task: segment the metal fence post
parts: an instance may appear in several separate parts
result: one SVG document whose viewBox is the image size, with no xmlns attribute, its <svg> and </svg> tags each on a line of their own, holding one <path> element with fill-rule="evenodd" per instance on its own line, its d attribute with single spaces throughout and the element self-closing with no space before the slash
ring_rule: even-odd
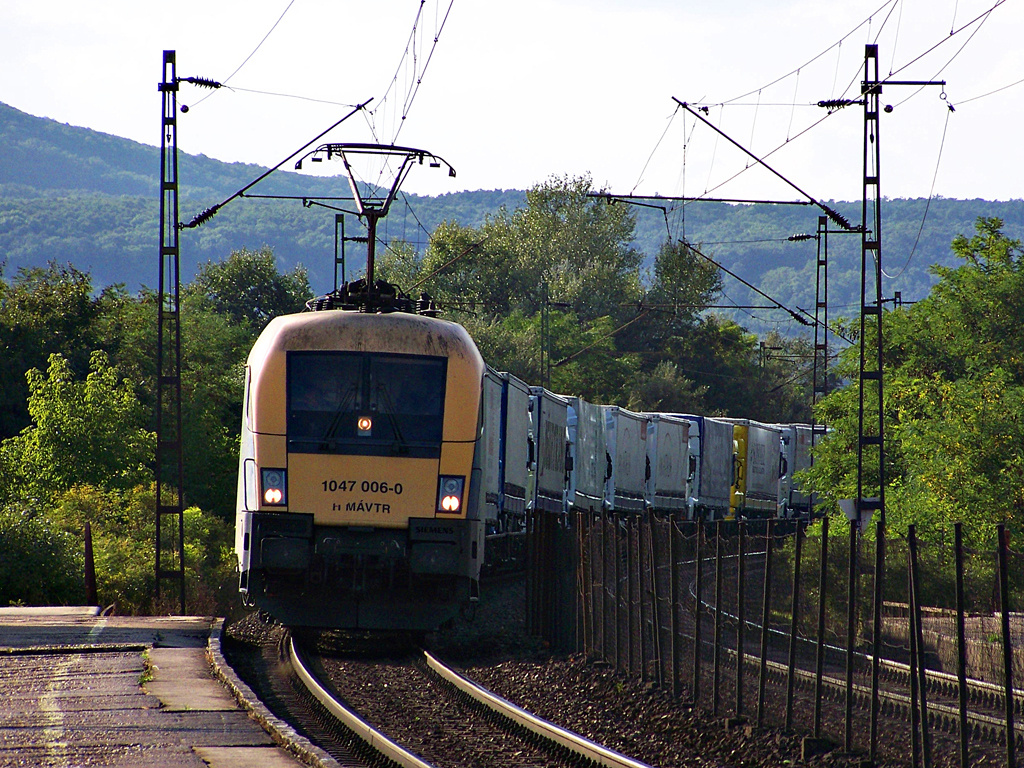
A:
<svg viewBox="0 0 1024 768">
<path fill-rule="evenodd" d="M 955 543 L 957 633 L 957 664 L 958 686 L 959 721 L 960 760 L 962 768 L 969 768 L 969 735 L 967 713 L 966 641 L 965 622 L 965 603 L 963 569 L 963 552 L 962 523 L 954 523 Z"/>
<path fill-rule="evenodd" d="M 919 656 L 917 644 L 918 636 L 915 623 L 914 584 L 914 563 L 913 548 L 909 546 L 909 538 L 914 534 L 914 526 L 910 524 L 908 532 L 907 571 L 908 604 L 908 632 L 910 648 L 911 727 L 912 757 L 912 765 L 917 768 L 921 759 L 920 732 L 919 681 L 917 671 Z"/>
<path fill-rule="evenodd" d="M 721 665 L 722 618 L 721 603 L 723 587 L 722 548 L 722 521 L 716 521 L 716 573 L 714 630 L 713 661 L 713 704 L 712 709 L 713 715 L 717 717 L 719 713 L 719 701 Z"/>
<path fill-rule="evenodd" d="M 758 686 L 757 727 L 763 726 L 765 705 L 767 676 L 767 661 L 770 632 L 770 611 L 774 530 L 774 519 L 768 521 L 765 546 L 765 559 L 762 612 L 762 624 Z"/>
<path fill-rule="evenodd" d="M 918 659 L 917 664 L 918 685 L 919 697 L 922 752 L 924 768 L 928 768 L 932 765 L 931 752 L 930 726 L 928 716 L 926 670 L 926 662 L 923 638 L 922 609 L 920 599 L 920 572 L 915 525 L 910 525 L 908 532 L 911 562 L 912 610 L 912 622 Z"/>
<path fill-rule="evenodd" d="M 608 604 L 609 600 L 608 581 L 608 564 L 607 517 L 603 512 L 599 518 L 601 529 L 601 609 L 600 638 L 602 658 L 610 664 L 612 660 L 609 645 L 608 621 L 609 615 Z"/>
<path fill-rule="evenodd" d="M 791 620 L 788 655 L 787 674 L 787 693 L 785 726 L 787 730 L 792 730 L 794 692 L 795 682 L 796 650 L 799 624 L 800 604 L 800 586 L 802 555 L 803 532 L 798 526 L 795 541 Z"/>
<path fill-rule="evenodd" d="M 1010 609 L 1008 575 L 1008 534 L 1005 524 L 999 524 L 998 530 L 999 591 L 1000 595 L 1000 608 L 1002 615 L 1002 630 L 1004 673 L 1004 685 L 1007 768 L 1016 768 L 1013 686 L 1013 655 L 1010 628 Z"/>
<path fill-rule="evenodd" d="M 634 647 L 634 638 L 635 634 L 633 630 L 636 623 L 636 606 L 633 600 L 633 590 L 634 582 L 633 573 L 635 561 L 633 547 L 636 537 L 634 533 L 633 519 L 628 517 L 626 521 L 626 673 L 632 676 L 636 663 L 636 651 Z M 636 571 L 640 571 L 640 565 L 636 562 Z"/>
<path fill-rule="evenodd" d="M 699 517 L 695 522 L 696 535 L 695 554 L 695 569 L 694 632 L 692 694 L 694 704 L 698 704 L 701 686 L 702 636 L 702 613 L 703 567 L 703 541 L 705 527 Z"/>
<path fill-rule="evenodd" d="M 668 524 L 669 562 L 670 584 L 670 622 L 671 630 L 669 635 L 671 666 L 671 689 L 673 698 L 678 699 L 680 692 L 680 671 L 681 663 L 680 654 L 681 644 L 678 637 L 680 616 L 679 605 L 678 580 L 679 576 L 677 560 L 678 556 L 676 540 L 677 532 L 674 518 L 669 517 Z"/>
<path fill-rule="evenodd" d="M 853 681 L 855 660 L 854 651 L 856 636 L 857 582 L 858 560 L 858 519 L 850 521 L 849 550 L 849 569 L 847 627 L 845 708 L 845 752 L 850 753 L 853 749 Z"/>
<path fill-rule="evenodd" d="M 737 579 L 737 619 L 736 642 L 736 686 L 735 690 L 736 700 L 736 718 L 742 717 L 744 705 L 743 697 L 744 669 L 745 601 L 745 521 L 741 519 L 737 524 L 738 534 Z"/>
<path fill-rule="evenodd" d="M 829 519 L 826 515 L 821 522 L 821 535 L 820 560 L 818 614 L 817 640 L 815 678 L 814 715 L 813 736 L 817 739 L 821 738 L 823 692 L 824 647 L 826 608 L 826 595 L 828 583 L 828 545 Z"/>
<path fill-rule="evenodd" d="M 661 614 L 657 578 L 658 566 L 656 552 L 654 547 L 656 522 L 653 515 L 649 515 L 647 530 L 647 548 L 649 559 L 649 565 L 648 572 L 650 581 L 651 627 L 653 662 L 656 666 L 656 681 L 660 689 L 664 689 L 664 672 L 663 655 L 661 651 Z"/>
<path fill-rule="evenodd" d="M 612 576 L 615 582 L 614 609 L 612 613 L 615 632 L 615 672 L 623 672 L 623 652 L 622 633 L 618 627 L 618 609 L 623 598 L 618 577 L 618 562 L 621 558 L 618 552 L 618 515 L 611 515 L 611 541 L 612 555 L 611 562 L 613 571 Z"/>
<path fill-rule="evenodd" d="M 872 672 L 869 761 L 873 764 L 877 761 L 878 725 L 880 710 L 880 697 L 879 693 L 882 639 L 882 625 L 881 610 L 883 601 L 885 546 L 885 526 L 879 519 L 876 523 L 876 540 L 873 612 L 873 639 Z"/>
</svg>

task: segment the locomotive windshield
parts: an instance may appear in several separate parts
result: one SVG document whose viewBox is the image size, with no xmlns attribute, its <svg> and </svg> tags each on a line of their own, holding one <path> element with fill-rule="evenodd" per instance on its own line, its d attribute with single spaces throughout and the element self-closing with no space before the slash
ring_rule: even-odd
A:
<svg viewBox="0 0 1024 768">
<path fill-rule="evenodd" d="M 446 358 L 357 352 L 294 352 L 288 352 L 288 445 L 291 452 L 350 454 L 435 458 L 440 456 L 447 363 Z"/>
</svg>

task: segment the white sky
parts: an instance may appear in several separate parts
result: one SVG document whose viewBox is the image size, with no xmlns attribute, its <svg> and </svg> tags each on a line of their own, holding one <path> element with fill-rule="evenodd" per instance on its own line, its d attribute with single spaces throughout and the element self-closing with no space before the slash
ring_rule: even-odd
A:
<svg viewBox="0 0 1024 768">
<path fill-rule="evenodd" d="M 896 108 L 881 118 L 881 190 L 887 197 L 926 197 L 932 192 L 946 197 L 1000 199 L 1024 198 L 1024 45 L 1024 3 L 1019 0 L 577 0 L 425 0 L 411 55 L 404 60 L 419 0 L 146 0 L 3 0 L 0 6 L 0 100 L 27 113 L 158 145 L 162 50 L 177 50 L 178 77 L 199 76 L 227 82 L 237 90 L 210 92 L 184 84 L 178 98 L 192 109 L 179 116 L 179 149 L 224 160 L 274 166 L 345 114 L 345 106 L 372 98 L 374 136 L 364 115 L 353 117 L 324 140 L 394 142 L 409 82 L 422 81 L 396 142 L 434 152 L 457 168 L 457 179 L 427 167 L 413 169 L 403 190 L 434 195 L 466 189 L 527 188 L 553 175 L 591 175 L 595 185 L 618 194 L 700 195 L 797 199 L 798 194 L 758 167 L 742 172 L 749 159 L 677 107 L 672 98 L 711 106 L 707 117 L 741 144 L 762 155 L 782 146 L 767 162 L 818 199 L 856 200 L 861 197 L 863 112 L 856 106 L 837 113 L 803 135 L 797 135 L 827 113 L 813 104 L 820 99 L 858 94 L 866 42 L 879 43 L 881 76 L 902 80 L 946 79 L 941 87 L 886 86 L 882 100 Z M 300 95 L 336 104 L 254 94 L 252 90 Z M 281 21 L 244 67 L 232 75 L 281 17 Z M 950 35 L 996 5 L 989 17 Z M 341 174 L 341 166 L 323 163 L 323 170 Z M 716 106 L 748 93 L 737 105 Z"/>
</svg>

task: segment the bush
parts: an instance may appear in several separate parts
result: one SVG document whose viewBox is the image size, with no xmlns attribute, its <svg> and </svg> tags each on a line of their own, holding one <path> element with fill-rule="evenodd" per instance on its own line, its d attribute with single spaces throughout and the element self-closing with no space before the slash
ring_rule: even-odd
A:
<svg viewBox="0 0 1024 768">
<path fill-rule="evenodd" d="M 78 604 L 84 602 L 84 548 L 82 535 L 56 527 L 30 506 L 12 503 L 0 511 L 0 605 L 25 604 L 35 605 Z"/>
<path fill-rule="evenodd" d="M 104 604 L 115 604 L 119 614 L 142 614 L 178 610 L 177 589 L 157 606 L 154 602 L 155 569 L 155 487 L 151 484 L 123 492 L 106 490 L 92 486 L 75 486 L 59 498 L 51 515 L 53 522 L 66 530 L 82 529 L 87 521 L 91 524 L 99 601 Z M 186 611 L 195 614 L 224 614 L 234 591 L 221 589 L 233 576 L 232 528 L 214 515 L 191 506 L 184 511 L 185 544 Z M 178 529 L 174 530 L 168 541 L 175 541 Z"/>
</svg>

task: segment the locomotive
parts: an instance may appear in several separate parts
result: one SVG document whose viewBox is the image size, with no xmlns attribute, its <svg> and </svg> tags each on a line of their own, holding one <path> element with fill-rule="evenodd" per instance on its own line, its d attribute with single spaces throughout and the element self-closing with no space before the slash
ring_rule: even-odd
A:
<svg viewBox="0 0 1024 768">
<path fill-rule="evenodd" d="M 483 523 L 466 505 L 479 433 L 479 414 L 484 364 L 475 344 L 462 326 L 422 313 L 343 304 L 341 308 L 288 315 L 272 319 L 253 347 L 246 366 L 236 511 L 236 550 L 240 571 L 240 590 L 246 599 L 287 625 L 382 629 L 419 630 L 435 626 L 476 596 L 483 555 Z"/>
<path fill-rule="evenodd" d="M 432 632 L 478 598 L 482 567 L 526 528 L 527 513 L 666 514 L 705 520 L 810 516 L 813 502 L 793 479 L 793 472 L 809 465 L 809 447 L 822 429 L 804 425 L 769 425 L 689 414 L 636 413 L 549 392 L 486 366 L 470 335 L 460 325 L 440 319 L 428 298 L 413 302 L 380 280 L 369 291 L 364 281 L 314 301 L 308 312 L 274 318 L 252 348 L 246 367 L 237 495 L 236 546 L 242 598 L 288 626 Z"/>
</svg>

